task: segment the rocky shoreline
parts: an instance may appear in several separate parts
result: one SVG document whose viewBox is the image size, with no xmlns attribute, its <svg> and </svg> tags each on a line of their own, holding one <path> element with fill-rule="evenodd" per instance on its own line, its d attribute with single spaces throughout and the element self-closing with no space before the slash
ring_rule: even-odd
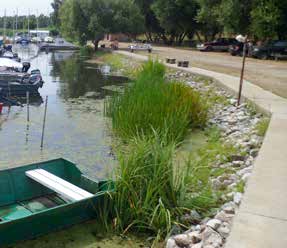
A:
<svg viewBox="0 0 287 248">
<path fill-rule="evenodd" d="M 212 218 L 204 218 L 194 210 L 183 217 L 192 219 L 194 224 L 190 226 L 189 230 L 183 233 L 172 236 L 167 240 L 166 248 L 217 248 L 224 247 L 225 242 L 229 235 L 232 227 L 232 221 L 240 205 L 243 193 L 239 191 L 237 185 L 241 182 L 244 188 L 252 172 L 253 165 L 262 144 L 264 137 L 258 135 L 256 128 L 258 124 L 264 117 L 263 115 L 250 110 L 248 104 L 244 103 L 237 107 L 235 97 L 224 90 L 218 87 L 210 80 L 201 81 L 198 77 L 189 73 L 177 71 L 168 75 L 169 79 L 183 82 L 197 90 L 203 94 L 208 91 L 212 91 L 214 95 L 223 96 L 226 101 L 217 103 L 212 107 L 209 120 L 209 126 L 215 126 L 220 129 L 222 142 L 230 143 L 241 151 L 240 154 L 232 156 L 232 161 L 223 164 L 218 156 L 218 161 L 214 161 L 213 168 L 232 168 L 231 172 L 210 178 L 211 185 L 215 190 L 225 186 L 229 191 L 221 197 L 224 203 Z"/>
</svg>

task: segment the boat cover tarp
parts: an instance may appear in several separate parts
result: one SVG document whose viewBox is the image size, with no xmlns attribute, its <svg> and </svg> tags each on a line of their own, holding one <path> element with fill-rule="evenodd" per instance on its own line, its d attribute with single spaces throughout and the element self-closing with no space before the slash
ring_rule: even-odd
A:
<svg viewBox="0 0 287 248">
<path fill-rule="evenodd" d="M 0 58 L 0 67 L 13 68 L 22 69 L 23 65 L 20 63 L 15 61 L 8 58 Z"/>
</svg>

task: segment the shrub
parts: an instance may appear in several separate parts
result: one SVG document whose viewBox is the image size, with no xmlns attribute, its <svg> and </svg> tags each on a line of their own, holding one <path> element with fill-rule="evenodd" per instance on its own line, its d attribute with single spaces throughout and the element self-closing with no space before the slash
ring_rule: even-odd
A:
<svg viewBox="0 0 287 248">
<path fill-rule="evenodd" d="M 89 57 L 89 56 L 93 55 L 94 51 L 94 49 L 92 47 L 88 46 L 84 46 L 80 48 L 80 55 L 85 57 Z"/>
</svg>

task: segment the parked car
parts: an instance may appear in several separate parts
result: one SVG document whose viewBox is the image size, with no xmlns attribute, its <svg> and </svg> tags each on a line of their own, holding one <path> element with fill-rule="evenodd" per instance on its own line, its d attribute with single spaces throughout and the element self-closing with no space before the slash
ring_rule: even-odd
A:
<svg viewBox="0 0 287 248">
<path fill-rule="evenodd" d="M 152 46 L 151 44 L 143 43 L 134 43 L 130 45 L 129 48 L 132 53 L 137 50 L 145 50 L 149 52 L 150 54 L 152 51 Z"/>
<path fill-rule="evenodd" d="M 42 41 L 40 37 L 33 37 L 31 40 L 32 43 L 41 43 Z"/>
<path fill-rule="evenodd" d="M 243 55 L 243 51 L 244 43 L 240 42 L 236 43 L 238 44 L 230 45 L 229 48 L 229 53 L 233 56 L 241 56 Z"/>
<path fill-rule="evenodd" d="M 28 45 L 30 43 L 30 39 L 26 38 L 27 37 L 23 37 L 19 39 L 18 38 L 16 42 L 17 44 Z"/>
<path fill-rule="evenodd" d="M 219 38 L 214 41 L 210 42 L 208 42 L 204 43 L 197 46 L 197 49 L 201 51 L 220 51 L 225 52 L 229 50 L 229 46 L 231 45 L 235 45 L 239 43 L 236 39 L 232 38 Z"/>
<path fill-rule="evenodd" d="M 48 36 L 46 38 L 45 36 L 44 42 L 49 43 L 54 43 L 54 39 L 52 37 Z"/>
<path fill-rule="evenodd" d="M 258 46 L 254 47 L 252 54 L 253 57 L 261 59 L 265 59 L 272 58 L 276 60 L 282 58 L 287 58 L 287 41 L 277 40 L 275 41 L 270 41 L 260 46 Z"/>
</svg>

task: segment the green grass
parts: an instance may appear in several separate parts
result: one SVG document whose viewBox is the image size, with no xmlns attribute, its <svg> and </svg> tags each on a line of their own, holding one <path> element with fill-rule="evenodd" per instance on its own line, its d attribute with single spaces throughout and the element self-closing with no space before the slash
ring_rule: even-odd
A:
<svg viewBox="0 0 287 248">
<path fill-rule="evenodd" d="M 224 174 L 228 174 L 233 173 L 233 170 L 229 168 L 223 168 L 213 167 L 217 164 L 225 163 L 231 161 L 232 156 L 236 154 L 240 154 L 240 151 L 230 144 L 223 143 L 220 138 L 220 134 L 219 130 L 215 128 L 211 128 L 206 132 L 209 139 L 206 145 L 199 149 L 198 153 L 189 158 L 187 167 L 189 171 L 188 174 L 189 176 L 185 178 L 185 188 L 186 192 L 181 205 L 187 208 L 195 209 L 203 215 L 208 216 L 212 215 L 215 209 L 219 207 L 223 203 L 221 199 L 222 194 L 226 193 L 227 188 L 222 188 L 218 190 L 213 189 L 211 182 L 211 178 L 215 178 Z"/>
<path fill-rule="evenodd" d="M 200 96 L 200 94 L 189 87 L 181 83 L 167 83 L 165 79 L 165 67 L 161 64 L 157 62 L 149 61 L 142 68 L 136 79 L 129 88 L 128 86 L 123 94 L 116 95 L 106 102 L 106 115 L 112 118 L 113 129 L 122 139 L 127 140 L 138 135 L 151 135 L 155 132 L 161 137 L 167 138 L 167 143 L 171 141 L 179 142 L 183 140 L 187 131 L 191 128 L 203 127 L 207 119 L 207 106 Z"/>
<path fill-rule="evenodd" d="M 257 124 L 255 128 L 256 131 L 259 136 L 264 137 L 266 133 L 269 126 L 270 120 L 271 119 L 264 117 L 266 118 L 262 118 Z"/>
<path fill-rule="evenodd" d="M 141 63 L 139 62 L 132 61 L 128 58 L 122 55 L 114 53 L 109 52 L 105 52 L 101 54 L 96 54 L 97 57 L 99 57 L 99 59 L 105 63 L 110 65 L 114 70 L 121 70 L 124 76 L 126 76 L 133 79 L 137 77 L 139 69 L 140 69 Z"/>
<path fill-rule="evenodd" d="M 244 193 L 245 189 L 245 182 L 241 180 L 236 186 L 236 191 L 242 193 Z"/>
<path fill-rule="evenodd" d="M 167 145 L 160 140 L 159 136 L 155 134 L 154 137 L 136 137 L 130 143 L 128 152 L 121 152 L 119 156 L 119 161 L 120 165 L 116 174 L 116 192 L 113 197 L 114 213 L 115 217 L 114 221 L 116 229 L 121 232 L 134 231 L 140 233 L 145 232 L 153 234 L 157 236 L 164 237 L 168 234 L 172 226 L 176 221 L 176 217 L 179 210 L 178 200 L 181 193 L 181 183 L 183 174 L 174 175 L 174 169 L 173 158 L 176 144 L 172 144 Z"/>
</svg>

